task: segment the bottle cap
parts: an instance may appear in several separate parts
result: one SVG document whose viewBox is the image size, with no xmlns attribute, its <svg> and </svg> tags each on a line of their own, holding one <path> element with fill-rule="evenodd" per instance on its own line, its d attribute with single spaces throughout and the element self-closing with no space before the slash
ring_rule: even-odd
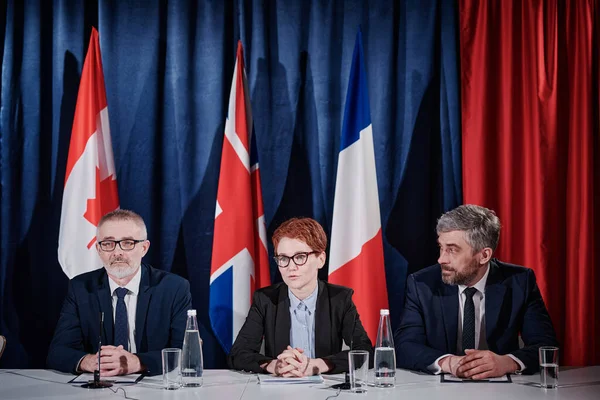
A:
<svg viewBox="0 0 600 400">
<path fill-rule="evenodd" d="M 380 310 L 380 314 L 381 316 L 388 315 L 389 315 L 389 309 L 382 309 Z"/>
<path fill-rule="evenodd" d="M 187 315 L 190 316 L 196 316 L 197 314 L 196 315 L 196 311 L 195 309 L 191 309 L 187 311 Z"/>
</svg>

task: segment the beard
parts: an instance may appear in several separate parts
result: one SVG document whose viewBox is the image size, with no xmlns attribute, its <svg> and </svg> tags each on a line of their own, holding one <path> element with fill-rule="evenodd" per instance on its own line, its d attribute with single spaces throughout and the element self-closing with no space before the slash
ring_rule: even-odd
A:
<svg viewBox="0 0 600 400">
<path fill-rule="evenodd" d="M 451 275 L 447 276 L 442 275 L 442 280 L 445 284 L 454 285 L 461 285 L 468 286 L 473 280 L 477 276 L 479 269 L 479 264 L 477 260 L 473 259 L 463 271 L 458 271 L 450 267 L 442 265 L 442 270 L 447 271 L 453 272 Z"/>
<path fill-rule="evenodd" d="M 141 265 L 132 265 L 126 264 L 128 265 L 122 264 L 124 265 L 103 265 L 108 274 L 118 279 L 122 279 L 131 276 L 135 274 L 140 266 Z"/>
</svg>

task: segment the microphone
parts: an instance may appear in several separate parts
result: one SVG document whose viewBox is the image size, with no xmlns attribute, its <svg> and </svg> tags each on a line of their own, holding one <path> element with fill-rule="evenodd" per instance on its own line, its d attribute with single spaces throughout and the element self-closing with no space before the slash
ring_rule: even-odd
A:
<svg viewBox="0 0 600 400">
<path fill-rule="evenodd" d="M 94 372 L 94 379 L 89 381 L 81 386 L 82 388 L 93 389 L 101 389 L 111 387 L 114 385 L 109 382 L 100 380 L 101 351 L 102 343 L 102 336 L 104 317 L 104 312 L 100 312 L 100 317 L 98 345 L 98 364 L 97 368 Z"/>
<path fill-rule="evenodd" d="M 353 326 L 351 339 L 350 346 L 350 351 L 353 350 L 353 345 L 354 335 L 356 327 L 356 321 L 357 323 L 356 317 L 358 313 L 356 309 L 355 308 L 355 312 L 353 315 Z"/>
<path fill-rule="evenodd" d="M 349 390 L 351 389 L 349 373 L 345 371 L 345 379 L 343 383 L 332 385 L 331 388 L 343 390 Z M 356 309 L 353 315 L 353 325 L 351 338 L 350 343 L 350 351 L 353 350 L 353 344 L 354 336 L 356 325 L 357 319 L 356 321 L 357 311 Z"/>
</svg>

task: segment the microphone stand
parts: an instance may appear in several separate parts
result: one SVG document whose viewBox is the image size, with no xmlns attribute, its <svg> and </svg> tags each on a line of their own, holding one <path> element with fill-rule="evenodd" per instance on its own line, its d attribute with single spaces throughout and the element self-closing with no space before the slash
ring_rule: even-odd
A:
<svg viewBox="0 0 600 400">
<path fill-rule="evenodd" d="M 98 357 L 98 364 L 97 368 L 94 372 L 94 379 L 89 381 L 81 386 L 82 388 L 93 389 L 101 389 L 111 387 L 114 385 L 109 382 L 100 380 L 101 349 L 102 345 L 102 336 L 104 316 L 104 312 L 100 312 L 100 327 L 99 334 Z"/>
<path fill-rule="evenodd" d="M 343 383 L 332 385 L 331 388 L 343 390 L 350 390 L 351 388 L 349 373 L 345 371 L 345 379 Z M 350 351 L 353 350 L 353 342 L 356 325 L 356 318 L 357 312 L 356 312 L 353 317 L 353 327 L 351 339 L 350 344 Z"/>
</svg>

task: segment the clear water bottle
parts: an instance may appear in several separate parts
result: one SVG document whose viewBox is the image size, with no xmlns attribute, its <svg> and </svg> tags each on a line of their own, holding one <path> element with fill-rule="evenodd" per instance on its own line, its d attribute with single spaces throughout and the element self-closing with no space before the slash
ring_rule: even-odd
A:
<svg viewBox="0 0 600 400">
<path fill-rule="evenodd" d="M 395 387 L 396 360 L 395 351 L 389 314 L 389 309 L 380 309 L 380 318 L 374 354 L 375 385 L 379 387 Z"/>
<path fill-rule="evenodd" d="M 182 378 L 183 385 L 187 387 L 198 387 L 203 385 L 203 358 L 201 342 L 196 315 L 196 310 L 187 310 L 187 320 L 185 333 L 182 352 L 182 362 L 181 364 Z"/>
</svg>

